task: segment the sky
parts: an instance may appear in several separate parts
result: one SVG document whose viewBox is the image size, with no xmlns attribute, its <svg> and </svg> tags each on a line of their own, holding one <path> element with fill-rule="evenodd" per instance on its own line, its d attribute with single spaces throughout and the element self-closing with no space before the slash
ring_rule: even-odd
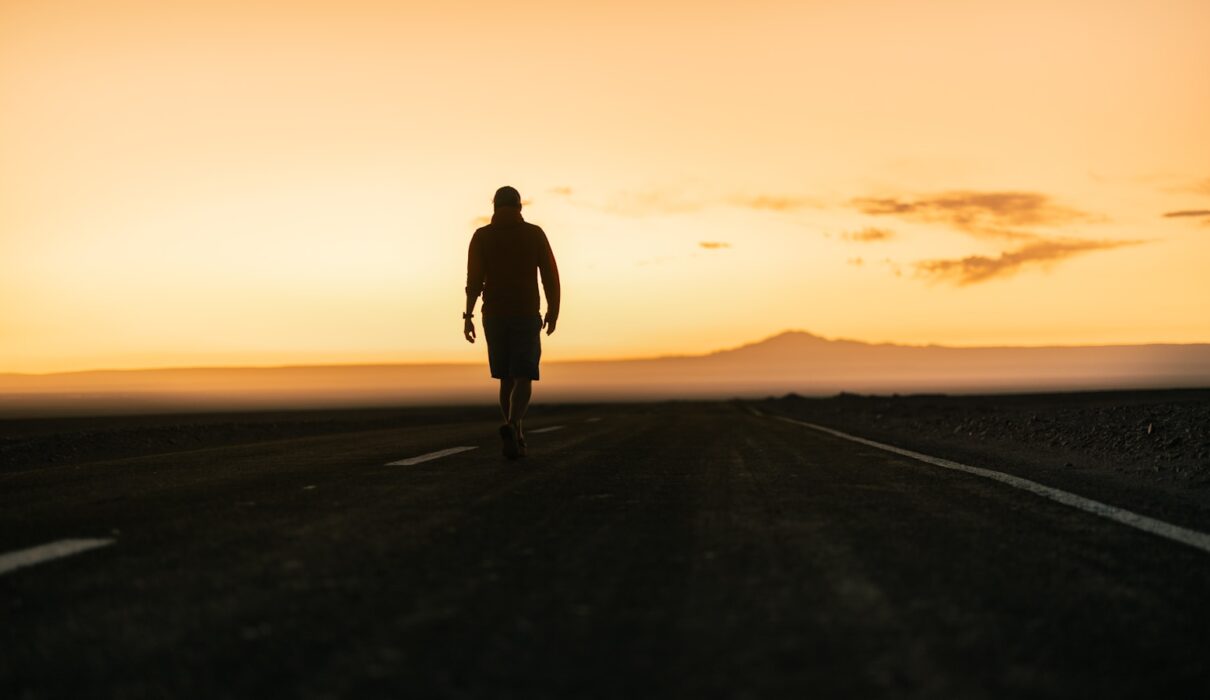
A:
<svg viewBox="0 0 1210 700">
<path fill-rule="evenodd" d="M 556 335 L 544 339 L 546 360 L 703 353 L 798 328 L 828 337 L 915 344 L 1002 345 L 1210 342 L 1210 4 L 1202 0 L 748 2 L 368 2 L 0 0 L 0 372 L 49 372 L 104 368 L 388 362 L 482 362 L 486 349 L 460 336 L 467 243 L 501 184 L 520 189 L 526 218 L 546 229 L 563 275 L 563 310 Z"/>
</svg>

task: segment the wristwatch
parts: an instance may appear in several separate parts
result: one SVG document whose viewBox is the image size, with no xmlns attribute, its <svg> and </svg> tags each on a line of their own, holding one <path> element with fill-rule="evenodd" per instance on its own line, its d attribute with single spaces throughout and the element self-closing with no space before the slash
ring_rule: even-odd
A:
<svg viewBox="0 0 1210 700">
<path fill-rule="evenodd" d="M 462 315 L 462 319 L 468 320 L 473 319 L 474 315 L 473 313 L 465 313 L 465 311 Z"/>
</svg>

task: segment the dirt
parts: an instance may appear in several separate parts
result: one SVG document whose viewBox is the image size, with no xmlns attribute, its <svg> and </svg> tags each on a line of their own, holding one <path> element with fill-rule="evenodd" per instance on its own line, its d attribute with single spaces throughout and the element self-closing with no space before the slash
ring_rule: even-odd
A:
<svg viewBox="0 0 1210 700">
<path fill-rule="evenodd" d="M 960 396 L 930 395 L 904 396 L 869 396 L 845 394 L 829 398 L 805 398 L 792 394 L 766 402 L 770 409 L 864 437 L 882 439 L 924 450 L 955 451 L 967 454 L 1019 455 L 1035 462 L 1077 470 L 1111 470 L 1199 488 L 1210 488 L 1210 389 L 1051 394 Z"/>
</svg>

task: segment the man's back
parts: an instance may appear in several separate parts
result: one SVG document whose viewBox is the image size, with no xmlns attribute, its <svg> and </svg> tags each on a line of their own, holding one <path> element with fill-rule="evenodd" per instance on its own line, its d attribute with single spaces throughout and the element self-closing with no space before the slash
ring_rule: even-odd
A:
<svg viewBox="0 0 1210 700">
<path fill-rule="evenodd" d="M 540 302 L 536 273 L 540 273 L 549 306 L 557 316 L 560 290 L 557 266 L 546 235 L 540 227 L 524 221 L 518 212 L 497 212 L 490 224 L 477 230 L 471 240 L 468 257 L 467 293 L 483 291 L 483 316 L 521 316 L 538 314 Z"/>
</svg>

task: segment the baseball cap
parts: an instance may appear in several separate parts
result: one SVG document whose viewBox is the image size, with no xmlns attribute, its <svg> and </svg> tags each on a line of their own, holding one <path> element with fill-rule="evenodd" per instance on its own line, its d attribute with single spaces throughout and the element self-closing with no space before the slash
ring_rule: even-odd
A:
<svg viewBox="0 0 1210 700">
<path fill-rule="evenodd" d="M 510 186 L 505 186 L 498 189 L 493 198 L 493 204 L 496 206 L 517 207 L 521 207 L 521 197 L 518 190 Z"/>
</svg>

